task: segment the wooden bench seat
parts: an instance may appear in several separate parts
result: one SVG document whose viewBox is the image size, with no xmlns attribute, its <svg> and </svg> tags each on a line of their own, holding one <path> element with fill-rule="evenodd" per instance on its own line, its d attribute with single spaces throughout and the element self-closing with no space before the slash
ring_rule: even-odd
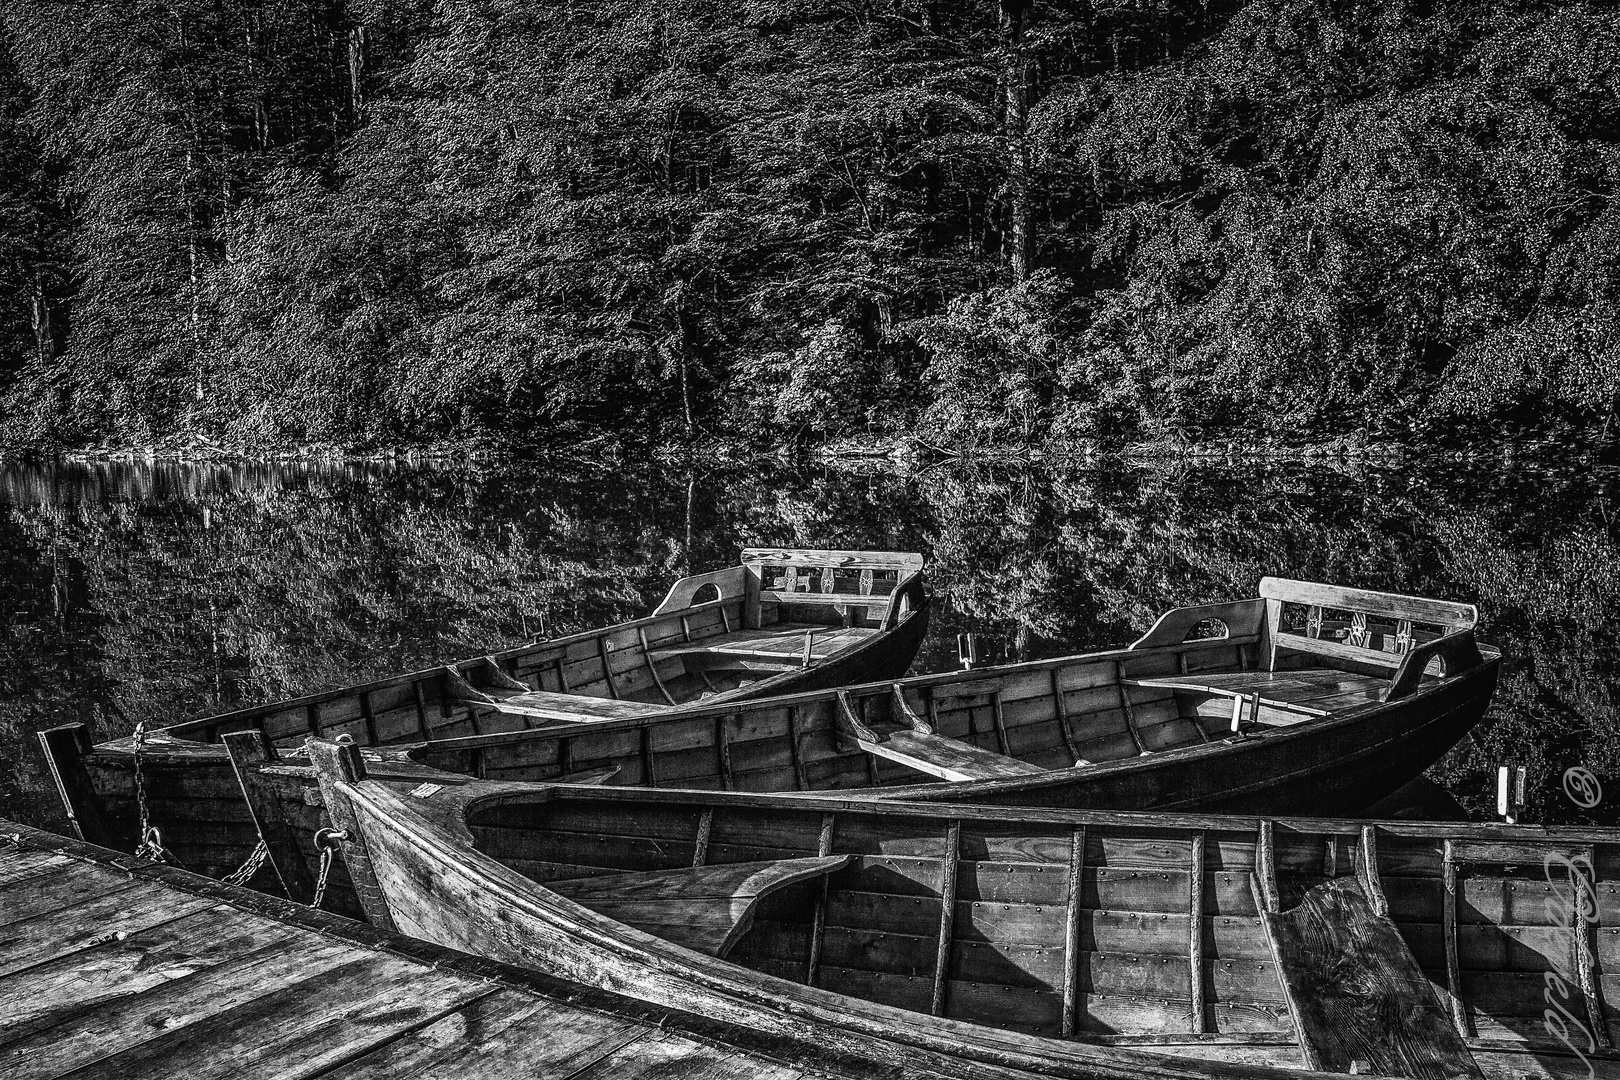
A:
<svg viewBox="0 0 1620 1080">
<path fill-rule="evenodd" d="M 650 655 L 654 662 L 677 658 L 689 661 L 711 659 L 721 665 L 728 660 L 752 661 L 792 668 L 803 666 L 806 658 L 805 646 L 807 635 L 810 642 L 809 659 L 813 661 L 826 659 L 855 645 L 879 630 L 866 627 L 839 627 L 822 624 L 793 622 L 775 624 L 757 629 L 736 631 L 720 636 L 653 650 Z"/>
<path fill-rule="evenodd" d="M 1268 912 L 1260 901 L 1263 923 L 1308 1068 L 1330 1072 L 1468 1080 L 1479 1080 L 1483 1075 L 1393 921 L 1374 912 L 1354 878 L 1339 878 L 1309 889 L 1298 906 L 1286 912 Z"/>
<path fill-rule="evenodd" d="M 1264 702 L 1311 715 L 1324 716 L 1334 711 L 1380 700 L 1390 684 L 1388 679 L 1328 668 L 1273 671 L 1243 671 L 1144 678 L 1130 681 L 1134 685 L 1258 697 Z"/>
<path fill-rule="evenodd" d="M 670 706 L 581 695 L 532 690 L 498 697 L 493 706 L 501 712 L 550 720 L 586 723 L 607 721 L 662 714 L 669 711 Z"/>
<path fill-rule="evenodd" d="M 954 781 L 1003 778 L 1045 774 L 1049 770 L 945 736 L 901 728 L 880 739 L 861 738 L 856 741 L 863 750 L 927 774 Z"/>
<path fill-rule="evenodd" d="M 703 866 L 670 870 L 620 873 L 548 882 L 546 887 L 590 909 L 641 930 L 708 955 L 723 957 L 751 926 L 760 899 L 794 883 L 816 878 L 844 867 L 853 856 L 846 854 L 815 857 Z"/>
</svg>

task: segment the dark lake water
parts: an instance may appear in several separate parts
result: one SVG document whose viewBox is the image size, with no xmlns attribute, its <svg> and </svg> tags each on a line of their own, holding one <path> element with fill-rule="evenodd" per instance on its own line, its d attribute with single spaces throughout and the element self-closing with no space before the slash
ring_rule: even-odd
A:
<svg viewBox="0 0 1620 1080">
<path fill-rule="evenodd" d="M 593 465 L 536 462 L 426 469 L 276 465 L 61 465 L 0 468 L 0 749 L 0 814 L 49 827 L 62 827 L 33 732 L 83 719 L 98 740 L 237 706 L 454 659 L 645 614 L 677 575 L 734 564 L 739 547 L 756 544 L 922 550 L 929 558 L 937 615 L 916 671 L 954 667 L 956 631 L 981 633 L 991 659 L 1055 656 L 1129 641 L 1168 606 L 1251 596 L 1261 575 L 1276 574 L 1475 601 L 1482 611 L 1482 636 L 1505 650 L 1504 676 L 1489 720 L 1430 773 L 1477 817 L 1492 812 L 1497 764 L 1529 767 L 1531 821 L 1620 821 L 1620 649 L 1620 550 L 1611 502 L 1620 474 L 1589 468 L 1483 468 L 1422 462 L 1376 467 L 1231 463 L 1032 470 L 958 464 L 907 473 L 790 466 L 702 467 L 654 461 L 606 461 Z M 1584 817 L 1561 793 L 1562 771 L 1580 763 L 1612 786 L 1612 798 Z"/>
</svg>

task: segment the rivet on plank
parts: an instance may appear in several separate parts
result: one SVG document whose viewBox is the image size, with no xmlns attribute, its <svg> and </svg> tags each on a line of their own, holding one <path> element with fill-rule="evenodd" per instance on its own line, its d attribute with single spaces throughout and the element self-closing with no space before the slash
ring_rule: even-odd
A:
<svg viewBox="0 0 1620 1080">
<path fill-rule="evenodd" d="M 948 825 L 941 862 L 940 901 L 941 905 L 931 1006 L 931 1015 L 944 1016 L 948 1005 L 947 995 L 950 955 L 954 928 L 961 822 L 953 819 Z"/>
<path fill-rule="evenodd" d="M 697 828 L 692 866 L 699 867 L 705 865 L 713 821 L 713 807 L 705 807 L 700 816 Z"/>
<path fill-rule="evenodd" d="M 821 875 L 817 887 L 817 894 L 812 919 L 812 929 L 806 967 L 805 983 L 809 986 L 816 986 L 825 936 L 825 922 L 828 903 L 828 875 Z M 835 815 L 823 814 L 821 821 L 817 852 L 818 856 L 825 857 L 831 853 L 834 835 Z"/>
<path fill-rule="evenodd" d="M 859 590 L 861 595 L 871 595 L 873 591 L 873 571 L 869 568 L 860 571 Z"/>
<path fill-rule="evenodd" d="M 1205 860 L 1205 833 L 1200 829 L 1192 834 L 1189 901 L 1189 954 L 1191 985 L 1191 1031 L 1196 1034 L 1204 1033 L 1206 1026 L 1205 1012 L 1206 1008 L 1204 977 L 1203 923 Z"/>
<path fill-rule="evenodd" d="M 1081 1005 L 1080 976 L 1081 944 L 1081 918 L 1083 898 L 1083 881 L 1086 835 L 1084 826 L 1077 826 L 1072 830 L 1070 856 L 1068 870 L 1068 896 L 1065 920 L 1063 1007 L 1061 1022 L 1061 1035 L 1072 1038 L 1076 1033 L 1078 1016 Z"/>
</svg>

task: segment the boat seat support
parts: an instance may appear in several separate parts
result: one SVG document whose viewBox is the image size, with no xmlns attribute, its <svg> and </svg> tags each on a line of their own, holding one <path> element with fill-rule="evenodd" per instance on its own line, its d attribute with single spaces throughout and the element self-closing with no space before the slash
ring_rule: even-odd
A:
<svg viewBox="0 0 1620 1080">
<path fill-rule="evenodd" d="M 548 882 L 547 887 L 583 906 L 631 926 L 708 955 L 723 957 L 750 928 L 759 902 L 767 895 L 799 882 L 817 879 L 844 867 L 853 856 L 844 854 L 780 860 L 687 867 L 681 869 L 610 874 Z"/>
</svg>

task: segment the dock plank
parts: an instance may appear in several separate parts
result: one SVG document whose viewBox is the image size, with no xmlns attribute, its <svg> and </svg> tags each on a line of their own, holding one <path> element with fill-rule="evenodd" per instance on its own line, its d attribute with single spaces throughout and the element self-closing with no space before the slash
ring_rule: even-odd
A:
<svg viewBox="0 0 1620 1080">
<path fill-rule="evenodd" d="M 0 890 L 9 889 L 14 882 L 47 873 L 71 864 L 72 860 L 62 856 L 5 845 L 0 847 Z"/>
<path fill-rule="evenodd" d="M 1430 1080 L 1483 1080 L 1483 1075 L 1392 921 L 1373 912 L 1354 879 L 1339 878 L 1310 888 L 1296 907 L 1285 912 L 1262 911 L 1262 917 L 1308 1067 L 1330 1072 L 1355 1072 Z"/>
<path fill-rule="evenodd" d="M 0 978 L 54 959 L 115 940 L 118 934 L 128 935 L 144 931 L 211 907 L 215 902 L 201 897 L 176 898 L 150 889 L 128 888 L 85 898 L 78 904 L 0 926 Z"/>
<path fill-rule="evenodd" d="M 802 1070 L 787 1065 L 756 1060 L 743 1062 L 723 1050 L 687 1037 L 668 1033 L 649 1036 L 598 1062 L 574 1076 L 570 1080 L 594 1080 L 611 1077 L 615 1080 L 685 1080 L 698 1078 L 713 1080 L 794 1080 L 805 1075 Z"/>
<path fill-rule="evenodd" d="M 119 939 L 111 940 L 34 967 L 0 981 L 0 1042 L 19 1039 L 92 1006 L 130 996 L 228 961 L 241 953 L 288 941 L 292 934 L 276 923 L 241 922 L 228 905 L 214 905 L 204 911 Z"/>
<path fill-rule="evenodd" d="M 66 865 L 46 868 L 39 874 L 12 881 L 4 892 L 4 903 L 0 905 L 0 927 L 75 905 L 118 889 L 132 888 L 134 883 L 127 880 L 109 883 L 104 872 L 77 862 L 71 862 Z"/>
<path fill-rule="evenodd" d="M 437 1019 L 443 1013 L 496 990 L 480 980 L 446 974 L 422 979 L 420 966 L 407 959 L 362 951 L 357 956 L 310 979 L 257 996 L 228 1011 L 218 1013 L 82 1067 L 73 1074 L 81 1079 L 133 1080 L 148 1077 L 158 1080 L 171 1076 L 175 1056 L 185 1059 L 187 1080 L 203 1080 L 270 1072 L 285 1079 L 307 1076 Z"/>
<path fill-rule="evenodd" d="M 646 1026 L 585 1010 L 571 1009 L 512 991 L 502 991 L 473 1002 L 432 1023 L 327 1073 L 331 1080 L 406 1080 L 411 1077 L 430 1076 L 437 1080 L 528 1080 L 536 1076 L 568 1077 L 648 1035 Z"/>
<path fill-rule="evenodd" d="M 10 1080 L 44 1080 L 142 1044 L 166 1033 L 240 1006 L 245 1000 L 296 985 L 355 956 L 356 950 L 346 943 L 317 940 L 290 951 L 282 941 L 215 967 L 115 1001 L 95 1004 L 21 1039 L 0 1044 L 0 1072 Z"/>
</svg>

